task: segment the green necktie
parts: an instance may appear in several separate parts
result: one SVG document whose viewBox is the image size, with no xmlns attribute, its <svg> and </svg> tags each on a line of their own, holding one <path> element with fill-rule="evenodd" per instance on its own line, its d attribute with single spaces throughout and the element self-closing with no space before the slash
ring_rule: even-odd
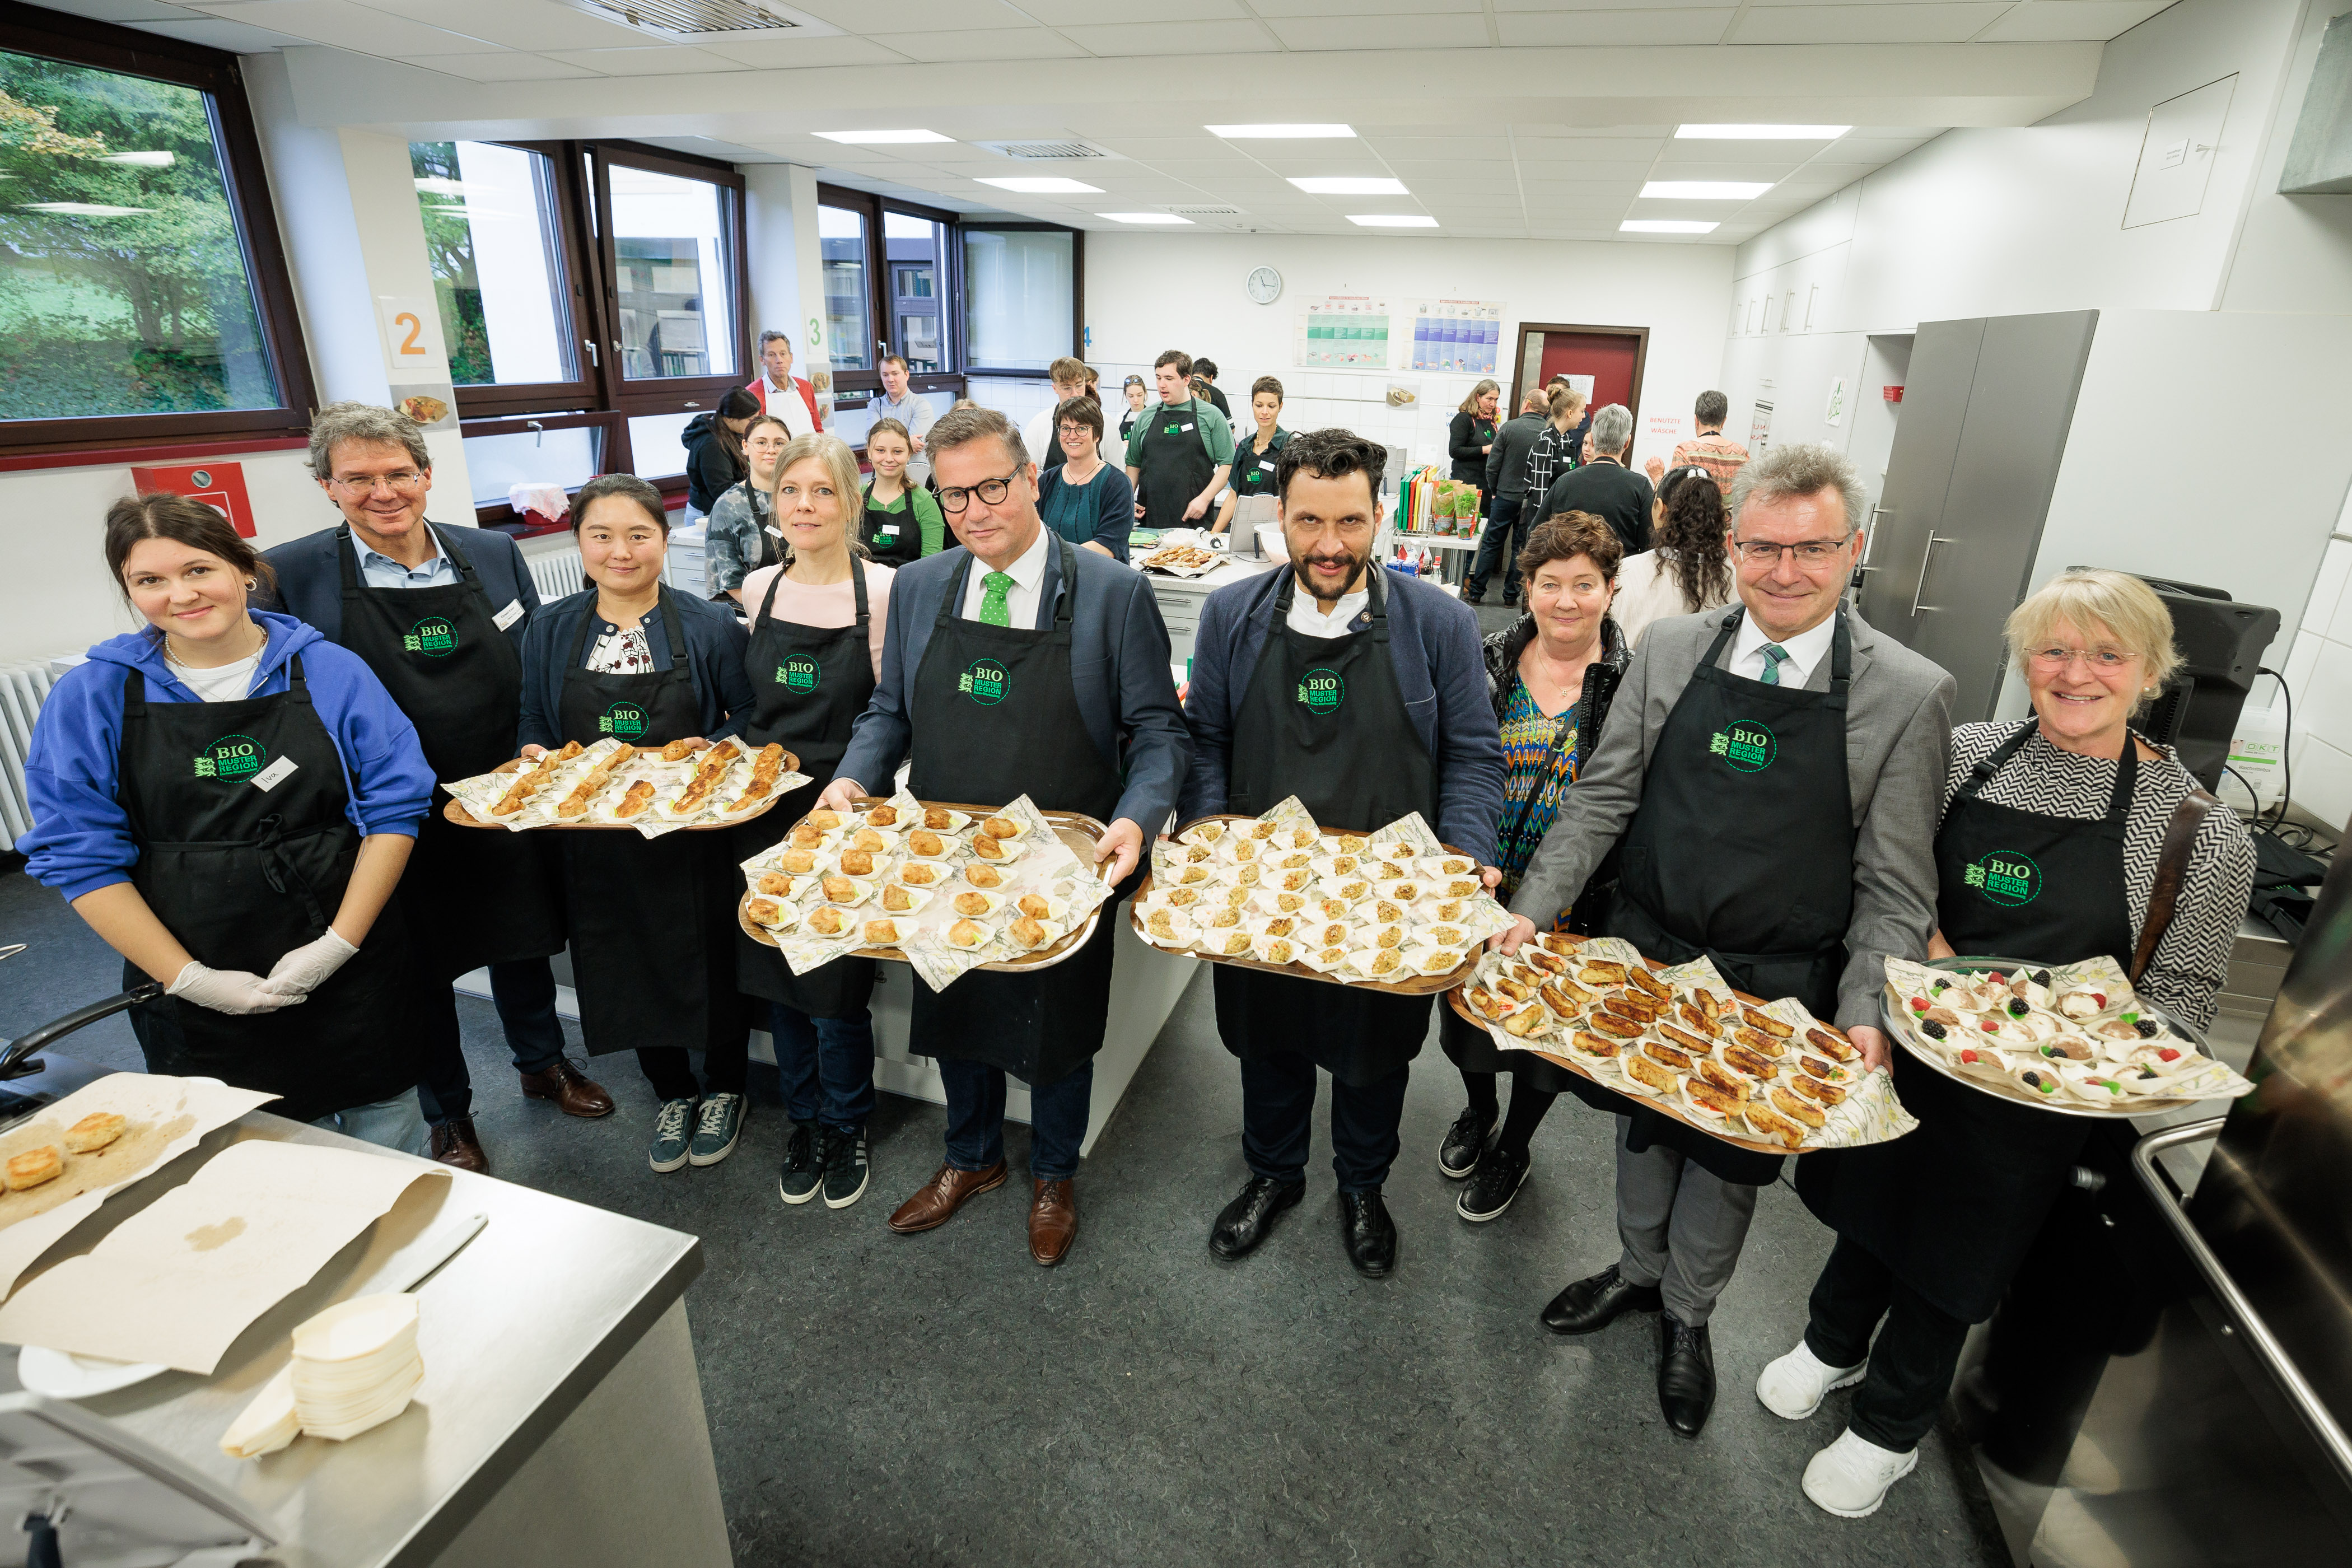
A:
<svg viewBox="0 0 2352 1568">
<path fill-rule="evenodd" d="M 991 572 L 983 577 L 984 594 L 978 618 L 984 624 L 999 626 L 1009 626 L 1008 597 L 1013 580 L 1010 574 L 1003 572 Z"/>
<path fill-rule="evenodd" d="M 1789 659 L 1790 656 L 1780 645 L 1768 642 L 1760 650 L 1765 661 L 1760 679 L 1763 684 L 1777 686 L 1780 682 L 1778 669 L 1780 663 Z"/>
</svg>

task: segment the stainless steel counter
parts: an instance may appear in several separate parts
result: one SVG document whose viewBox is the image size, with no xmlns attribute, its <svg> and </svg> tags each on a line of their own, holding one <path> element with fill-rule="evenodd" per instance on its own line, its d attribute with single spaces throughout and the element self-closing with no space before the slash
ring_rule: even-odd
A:
<svg viewBox="0 0 2352 1568">
<path fill-rule="evenodd" d="M 1190 659 L 1202 602 L 1218 588 L 1250 578 L 1275 568 L 1276 562 L 1229 559 L 1212 571 L 1198 577 L 1181 578 L 1155 574 L 1146 574 L 1170 635 L 1172 660 L 1181 668 Z"/>
<path fill-rule="evenodd" d="M 175 1372 L 82 1404 L 221 1481 L 277 1525 L 286 1568 L 355 1568 L 435 1563 L 569 1564 L 630 1560 L 658 1540 L 664 1563 L 701 1565 L 730 1562 L 682 1296 L 704 1264 L 697 1238 L 483 1176 L 431 1165 L 452 1179 L 412 1189 L 394 1210 L 239 1338 L 210 1379 Z M 346 1293 L 383 1258 L 443 1218 L 473 1213 L 488 1216 L 485 1230 L 419 1289 L 424 1381 L 412 1406 L 394 1420 L 342 1444 L 306 1436 L 259 1461 L 232 1461 L 216 1446 L 223 1429 L 288 1359 L 291 1329 Z M 258 1111 L 207 1137 L 203 1145 L 114 1199 L 50 1254 L 52 1258 L 85 1250 L 233 1142 L 254 1138 L 366 1150 L 388 1159 L 418 1161 Z M 9 1087 L 63 1092 L 92 1075 L 51 1052 L 53 1084 L 21 1079 Z M 16 1388 L 14 1356 L 0 1357 L 0 1387 Z"/>
</svg>

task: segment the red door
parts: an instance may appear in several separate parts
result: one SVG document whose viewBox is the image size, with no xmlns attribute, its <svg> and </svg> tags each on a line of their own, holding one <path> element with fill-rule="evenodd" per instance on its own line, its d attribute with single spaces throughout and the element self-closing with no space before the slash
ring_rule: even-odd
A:
<svg viewBox="0 0 2352 1568">
<path fill-rule="evenodd" d="M 1589 407 L 1595 410 L 1612 404 L 1622 404 L 1636 413 L 1634 379 L 1640 341 L 1632 335 L 1550 331 L 1544 334 L 1539 373 L 1539 384 L 1557 374 L 1589 375 L 1593 378 Z"/>
</svg>

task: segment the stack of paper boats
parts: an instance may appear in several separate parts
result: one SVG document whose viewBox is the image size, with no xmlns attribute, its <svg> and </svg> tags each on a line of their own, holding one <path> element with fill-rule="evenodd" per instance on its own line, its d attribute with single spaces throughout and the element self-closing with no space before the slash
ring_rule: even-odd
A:
<svg viewBox="0 0 2352 1568">
<path fill-rule="evenodd" d="M 294 1330 L 292 1363 L 257 1394 L 220 1441 L 224 1451 L 236 1458 L 253 1458 L 284 1447 L 299 1433 L 344 1441 L 394 1417 L 406 1408 L 424 1374 L 417 1342 L 419 1299 L 407 1293 L 363 1297 L 329 1309 Z"/>
</svg>

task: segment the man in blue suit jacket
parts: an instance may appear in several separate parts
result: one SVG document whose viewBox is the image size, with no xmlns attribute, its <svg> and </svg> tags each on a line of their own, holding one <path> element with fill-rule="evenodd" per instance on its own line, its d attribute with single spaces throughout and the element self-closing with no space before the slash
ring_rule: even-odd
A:
<svg viewBox="0 0 2352 1568">
<path fill-rule="evenodd" d="M 494 531 L 431 525 L 424 515 L 432 485 L 431 455 L 415 421 L 392 409 L 345 401 L 319 411 L 310 436 L 313 474 L 344 521 L 267 552 L 275 580 L 275 604 L 366 660 L 415 726 L 436 777 L 444 782 L 487 772 L 515 754 L 521 689 L 520 642 L 540 598 L 513 540 Z M 485 965 L 524 1094 L 554 1101 L 571 1115 L 603 1116 L 614 1108 L 609 1096 L 565 1060 L 549 956 L 564 946 L 561 898 L 545 845 L 525 837 L 460 828 L 429 811 L 399 889 L 420 954 L 421 1100 L 436 1158 L 464 1169 L 488 1168 L 470 1116 L 471 1092 L 450 980 Z"/>
<path fill-rule="evenodd" d="M 1011 420 L 991 409 L 953 410 L 928 433 L 940 504 L 961 545 L 902 568 L 892 584 L 879 681 L 822 802 L 845 812 L 866 793 L 889 794 L 900 762 L 912 762 L 908 788 L 919 799 L 1000 806 L 1025 795 L 1039 809 L 1078 812 L 1107 824 L 1095 858 L 1115 887 L 1137 870 L 1145 841 L 1166 826 L 1190 760 L 1191 742 L 1172 684 L 1168 635 L 1144 579 L 1106 555 L 1076 548 L 1045 527 L 1037 510 L 1036 472 Z M 950 1110 L 945 1164 L 890 1217 L 892 1230 L 909 1235 L 942 1225 L 965 1201 L 1006 1181 L 1002 1135 L 1007 1072 L 1032 1085 L 1031 1256 L 1043 1266 L 1060 1261 L 1076 1233 L 1073 1181 L 1089 1113 L 1093 1063 L 1107 1020 L 1115 898 L 1087 944 L 1059 964 L 1028 973 L 971 971 L 940 993 L 917 986 L 910 1029 L 912 1049 L 939 1059 Z"/>
</svg>

